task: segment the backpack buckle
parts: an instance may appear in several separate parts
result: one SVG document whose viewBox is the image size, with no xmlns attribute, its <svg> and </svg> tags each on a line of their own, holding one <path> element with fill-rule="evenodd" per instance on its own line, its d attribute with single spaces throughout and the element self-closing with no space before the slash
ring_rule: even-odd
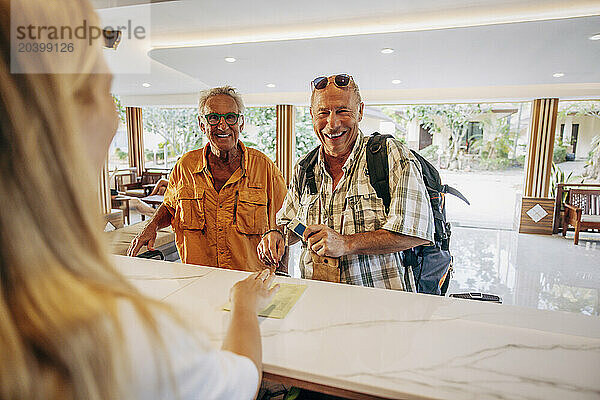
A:
<svg viewBox="0 0 600 400">
<path fill-rule="evenodd" d="M 372 144 L 370 148 L 371 153 L 375 154 L 379 152 L 382 148 L 381 143 L 379 142 L 375 142 L 377 143 Z"/>
</svg>

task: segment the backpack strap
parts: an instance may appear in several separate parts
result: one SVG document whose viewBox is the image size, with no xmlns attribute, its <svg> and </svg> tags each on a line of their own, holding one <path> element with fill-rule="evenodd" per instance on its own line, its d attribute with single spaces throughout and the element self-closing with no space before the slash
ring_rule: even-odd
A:
<svg viewBox="0 0 600 400">
<path fill-rule="evenodd" d="M 367 169 L 369 176 L 370 183 L 375 190 L 377 194 L 383 201 L 386 213 L 389 213 L 389 209 L 391 201 L 391 197 L 389 187 L 389 165 L 388 161 L 386 140 L 394 136 L 391 135 L 382 135 L 375 131 L 368 139 L 366 156 L 367 164 Z"/>
<path fill-rule="evenodd" d="M 320 146 L 318 146 L 310 152 L 298 163 L 299 167 L 299 172 L 298 179 L 296 182 L 296 187 L 299 197 L 301 197 L 305 186 L 308 186 L 310 195 L 313 195 L 317 193 L 316 181 L 315 179 L 314 168 L 318 160 Z"/>
</svg>

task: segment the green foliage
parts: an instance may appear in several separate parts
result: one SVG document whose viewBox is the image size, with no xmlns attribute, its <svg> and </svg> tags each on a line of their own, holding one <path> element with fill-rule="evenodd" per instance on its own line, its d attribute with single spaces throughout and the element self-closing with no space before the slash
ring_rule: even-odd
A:
<svg viewBox="0 0 600 400">
<path fill-rule="evenodd" d="M 247 146 L 255 148 L 264 153 L 273 160 L 275 159 L 276 131 L 276 111 L 275 107 L 248 107 L 244 113 L 245 123 L 245 129 L 240 135 L 240 139 Z M 248 128 L 251 124 L 256 130 Z"/>
<path fill-rule="evenodd" d="M 314 131 L 309 107 L 296 107 L 295 129 L 296 141 L 296 158 L 299 159 L 308 153 L 320 143 Z"/>
<path fill-rule="evenodd" d="M 145 160 L 148 161 L 154 161 L 154 151 L 147 149 L 146 148 L 144 152 L 145 156 Z M 161 161 L 164 160 L 164 151 L 157 151 L 156 154 L 156 159 Z M 161 144 L 163 148 L 164 147 L 164 143 L 162 143 L 158 145 L 160 146 Z M 173 154 L 168 154 L 171 155 L 175 155 Z"/>
<path fill-rule="evenodd" d="M 514 142 L 509 131 L 509 126 L 505 124 L 497 129 L 495 137 L 491 140 L 485 143 L 481 148 L 481 155 L 483 159 L 499 159 L 508 160 L 509 152 L 511 151 Z M 497 165 L 504 165 L 502 164 L 510 165 L 511 163 L 498 162 Z"/>
<path fill-rule="evenodd" d="M 559 108 L 558 117 L 563 120 L 568 115 L 584 116 L 583 115 L 595 117 L 600 119 L 600 101 L 560 101 L 559 104 Z"/>
<path fill-rule="evenodd" d="M 119 118 L 123 124 L 126 124 L 126 111 L 125 106 L 122 105 L 120 98 L 116 95 L 112 95 L 115 105 Z"/>
<path fill-rule="evenodd" d="M 592 139 L 591 149 L 589 155 L 587 166 L 585 168 L 585 175 L 591 179 L 598 179 L 600 176 L 600 134 Z"/>
<path fill-rule="evenodd" d="M 407 127 L 410 121 L 409 117 L 403 112 L 392 107 L 381 107 L 381 111 L 388 116 L 393 119 L 396 124 L 396 130 L 394 136 L 403 143 L 405 143 L 405 139 L 407 135 Z"/>
<path fill-rule="evenodd" d="M 119 148 L 117 147 L 115 150 L 115 154 L 118 159 L 121 160 L 126 160 L 128 156 L 128 153 L 123 151 Z"/>
<path fill-rule="evenodd" d="M 401 108 L 387 107 L 381 107 L 382 111 L 393 119 L 398 125 L 407 127 L 411 121 L 416 120 L 435 136 L 443 132 L 449 134 L 449 141 L 442 144 L 438 140 L 434 140 L 437 144 L 441 144 L 442 156 L 441 165 L 450 165 L 461 157 L 462 149 L 469 128 L 469 124 L 476 121 L 482 124 L 487 137 L 469 137 L 468 156 L 462 157 L 464 165 L 486 169 L 497 169 L 504 168 L 519 164 L 519 160 L 509 160 L 509 156 L 514 158 L 516 132 L 510 132 L 509 118 L 500 118 L 492 112 L 492 105 L 482 104 L 444 104 L 440 105 L 422 105 L 406 106 Z M 437 149 L 429 148 L 421 150 L 421 153 L 426 152 L 426 158 L 438 160 Z M 521 166 L 524 160 L 520 160 Z"/>
<path fill-rule="evenodd" d="M 189 151 L 198 148 L 202 145 L 202 138 L 198 122 L 198 111 L 194 108 L 171 108 L 147 107 L 143 109 L 143 126 L 144 130 L 158 135 L 164 138 L 166 143 L 172 148 L 174 155 L 180 156 Z"/>
<path fill-rule="evenodd" d="M 558 165 L 553 162 L 552 166 L 551 185 L 551 194 L 553 198 L 556 194 L 557 185 L 560 183 L 583 183 L 584 179 L 579 176 L 574 176 L 572 170 L 567 176 Z"/>
<path fill-rule="evenodd" d="M 459 153 L 459 149 L 466 134 L 468 125 L 472 120 L 474 116 L 489 111 L 480 104 L 443 104 L 439 105 L 421 105 L 411 106 L 406 109 L 406 119 L 411 120 L 417 118 L 425 128 L 434 134 L 441 132 L 444 126 L 450 131 L 450 138 L 447 145 L 446 151 L 449 155 L 449 161 L 457 160 Z"/>
<path fill-rule="evenodd" d="M 437 163 L 439 146 L 433 144 L 426 147 L 419 151 L 420 156 L 421 155 L 429 161 L 435 163 Z"/>
<path fill-rule="evenodd" d="M 567 149 L 568 148 L 564 147 L 561 143 L 555 142 L 555 145 L 553 151 L 553 163 L 560 163 L 566 161 Z"/>
<path fill-rule="evenodd" d="M 515 161 L 507 158 L 482 158 L 480 161 L 479 168 L 486 170 L 503 170 L 511 167 L 515 165 Z"/>
</svg>

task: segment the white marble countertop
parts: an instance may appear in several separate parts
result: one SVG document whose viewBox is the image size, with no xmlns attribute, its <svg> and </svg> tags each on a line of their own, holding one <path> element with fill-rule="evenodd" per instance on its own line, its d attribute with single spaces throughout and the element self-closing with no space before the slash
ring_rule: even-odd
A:
<svg viewBox="0 0 600 400">
<path fill-rule="evenodd" d="M 285 320 L 261 319 L 264 370 L 268 373 L 388 398 L 479 399 L 531 399 L 600 398 L 600 318 L 562 312 L 540 310 L 376 289 L 287 278 L 277 278 L 282 282 L 307 284 L 306 290 Z M 116 267 L 144 293 L 172 304 L 206 332 L 215 345 L 220 345 L 228 323 L 229 313 L 221 310 L 227 299 L 230 286 L 247 275 L 243 272 L 116 256 Z"/>
</svg>

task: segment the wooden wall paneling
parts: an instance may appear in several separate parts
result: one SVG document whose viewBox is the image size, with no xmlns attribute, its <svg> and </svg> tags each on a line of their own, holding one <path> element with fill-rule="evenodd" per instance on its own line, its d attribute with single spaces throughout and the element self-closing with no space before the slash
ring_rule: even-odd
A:
<svg viewBox="0 0 600 400">
<path fill-rule="evenodd" d="M 282 173 L 287 185 L 289 184 L 293 175 L 293 159 L 295 148 L 295 109 L 293 105 L 277 105 L 276 108 L 277 123 L 276 136 L 276 164 Z"/>
<path fill-rule="evenodd" d="M 521 202 L 521 215 L 519 227 L 519 232 L 526 233 L 533 233 L 552 234 L 553 227 L 554 199 L 548 197 L 551 189 L 550 184 L 558 103 L 558 99 L 535 99 L 533 103 L 526 165 L 525 188 L 524 195 Z M 536 222 L 526 213 L 538 204 L 548 214 Z"/>
<path fill-rule="evenodd" d="M 144 169 L 144 155 L 143 132 L 142 109 L 138 107 L 126 107 L 126 116 L 128 139 L 128 154 L 130 167 L 136 168 L 137 177 L 141 177 Z"/>
<path fill-rule="evenodd" d="M 523 197 L 522 199 L 521 214 L 519 230 L 520 233 L 525 233 L 546 234 L 551 235 L 553 230 L 554 210 L 554 199 L 549 198 Z M 536 223 L 526 212 L 539 204 L 547 214 L 540 220 Z"/>
<path fill-rule="evenodd" d="M 558 99 L 535 99 L 533 103 L 527 163 L 526 167 L 525 196 L 534 197 L 548 197 L 550 190 L 550 183 L 552 159 L 556 124 L 556 118 L 558 106 Z"/>
</svg>

